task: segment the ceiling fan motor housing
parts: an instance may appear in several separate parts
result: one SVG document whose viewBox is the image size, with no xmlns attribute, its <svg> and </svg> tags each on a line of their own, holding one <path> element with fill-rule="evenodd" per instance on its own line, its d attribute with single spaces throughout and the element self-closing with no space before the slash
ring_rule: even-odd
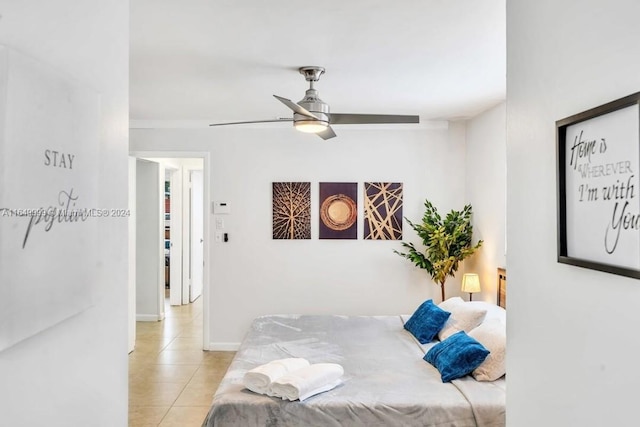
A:
<svg viewBox="0 0 640 427">
<path fill-rule="evenodd" d="M 328 124 L 330 115 L 329 114 L 329 105 L 322 101 L 318 96 L 318 91 L 310 87 L 306 92 L 305 96 L 298 104 L 316 116 L 319 120 Z M 303 121 L 314 121 L 309 119 L 309 117 L 295 113 L 294 116 L 294 122 Z"/>
</svg>

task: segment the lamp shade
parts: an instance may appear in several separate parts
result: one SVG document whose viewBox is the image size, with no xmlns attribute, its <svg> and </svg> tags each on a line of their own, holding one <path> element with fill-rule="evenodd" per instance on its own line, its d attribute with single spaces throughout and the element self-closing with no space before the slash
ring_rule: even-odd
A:
<svg viewBox="0 0 640 427">
<path fill-rule="evenodd" d="M 481 291 L 479 278 L 478 274 L 473 273 L 463 274 L 462 286 L 461 291 L 471 293 L 476 293 Z"/>
</svg>

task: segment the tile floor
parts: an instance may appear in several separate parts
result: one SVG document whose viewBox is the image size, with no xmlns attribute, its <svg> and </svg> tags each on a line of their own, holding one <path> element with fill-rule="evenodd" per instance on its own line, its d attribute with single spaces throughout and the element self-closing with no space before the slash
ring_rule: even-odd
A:
<svg viewBox="0 0 640 427">
<path fill-rule="evenodd" d="M 161 322 L 137 322 L 136 344 L 135 349 L 129 356 L 129 427 L 154 426 L 166 427 L 171 426 L 189 427 L 194 426 L 200 427 L 206 415 L 214 394 L 234 355 L 234 352 L 202 352 L 202 297 L 192 304 L 180 306 L 170 306 L 167 301 L 165 305 L 166 319 Z"/>
</svg>

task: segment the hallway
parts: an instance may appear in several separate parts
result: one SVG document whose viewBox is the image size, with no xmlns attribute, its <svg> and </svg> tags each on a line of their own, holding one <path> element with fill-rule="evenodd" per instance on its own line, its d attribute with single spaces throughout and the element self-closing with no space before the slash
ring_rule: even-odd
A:
<svg viewBox="0 0 640 427">
<path fill-rule="evenodd" d="M 203 322 L 202 317 L 202 298 L 198 298 L 193 304 L 179 306 L 170 306 L 167 299 L 165 303 L 166 319 L 161 322 L 137 322 L 136 344 L 135 349 L 129 356 L 129 427 L 153 426 L 167 427 L 172 426 L 189 427 L 193 426 L 200 427 L 205 417 L 215 392 L 235 353 L 231 352 L 208 352 L 202 351 Z"/>
</svg>

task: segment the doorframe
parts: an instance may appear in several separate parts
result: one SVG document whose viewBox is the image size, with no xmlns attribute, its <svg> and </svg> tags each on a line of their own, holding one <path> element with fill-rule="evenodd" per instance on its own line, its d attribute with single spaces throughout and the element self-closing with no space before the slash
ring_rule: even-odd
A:
<svg viewBox="0 0 640 427">
<path fill-rule="evenodd" d="M 128 219 L 128 257 L 129 261 L 128 276 L 128 353 L 133 352 L 135 348 L 136 336 L 136 268 L 136 235 L 137 231 L 136 224 L 136 196 L 137 194 L 136 185 L 131 185 L 132 181 L 137 184 L 137 158 L 130 156 L 128 158 L 128 183 L 129 181 L 128 205 L 131 214 Z"/>
<path fill-rule="evenodd" d="M 200 226 L 202 235 L 201 242 L 203 245 L 204 241 L 204 216 L 201 217 L 201 221 L 195 221 L 194 216 L 197 211 L 193 209 L 195 196 L 194 187 L 194 181 L 193 176 L 196 171 L 201 177 L 201 187 L 204 192 L 204 171 L 196 169 L 189 169 L 190 195 L 189 201 L 190 209 L 189 213 L 190 235 L 190 255 L 189 259 L 190 283 L 188 299 L 190 303 L 195 302 L 196 299 L 202 296 L 202 291 L 204 280 L 204 252 L 202 249 L 203 265 L 203 270 L 200 278 L 202 282 L 200 286 L 200 292 L 198 296 L 199 297 L 193 298 L 193 290 L 196 282 L 193 277 L 197 274 L 196 270 L 198 267 L 194 262 L 195 249 L 199 242 L 194 242 L 195 232 L 193 227 Z M 200 201 L 202 204 L 202 210 L 201 214 L 204 214 L 204 197 Z"/>
<path fill-rule="evenodd" d="M 145 150 L 143 151 L 130 151 L 128 155 L 138 158 L 199 158 L 203 159 L 203 178 L 204 182 L 203 189 L 204 194 L 203 201 L 204 243 L 203 248 L 204 255 L 202 299 L 203 297 L 203 350 L 210 350 L 210 324 L 209 320 L 210 316 L 209 310 L 210 290 L 210 223 L 211 219 L 210 210 L 211 203 L 210 190 L 210 157 L 211 153 L 204 151 L 171 151 L 161 150 L 153 151 Z"/>
</svg>

